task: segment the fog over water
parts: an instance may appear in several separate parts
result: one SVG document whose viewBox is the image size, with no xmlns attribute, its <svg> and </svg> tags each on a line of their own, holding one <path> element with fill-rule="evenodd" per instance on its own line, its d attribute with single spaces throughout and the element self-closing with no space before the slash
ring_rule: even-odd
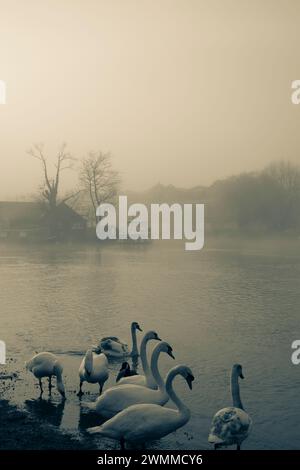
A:
<svg viewBox="0 0 300 470">
<path fill-rule="evenodd" d="M 35 142 L 45 142 L 50 158 L 62 141 L 68 142 L 70 150 L 78 159 L 91 149 L 109 151 L 113 154 L 115 167 L 121 172 L 124 188 L 141 190 L 158 182 L 186 187 L 205 184 L 232 174 L 259 169 L 272 160 L 286 158 L 299 163 L 300 147 L 299 133 L 300 107 L 291 104 L 291 81 L 299 78 L 300 71 L 298 22 L 300 6 L 298 1 L 264 0 L 245 1 L 167 0 L 153 2 L 142 0 L 84 0 L 68 1 L 50 0 L 0 1 L 0 78 L 7 82 L 7 105 L 0 108 L 0 200 L 33 193 L 40 183 L 40 167 L 25 152 Z M 64 174 L 64 185 L 72 186 L 77 176 L 71 172 Z"/>
</svg>

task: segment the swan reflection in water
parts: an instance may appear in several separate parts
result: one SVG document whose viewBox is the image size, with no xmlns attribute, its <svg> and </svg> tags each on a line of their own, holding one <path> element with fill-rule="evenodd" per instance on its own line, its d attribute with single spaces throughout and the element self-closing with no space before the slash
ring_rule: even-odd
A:
<svg viewBox="0 0 300 470">
<path fill-rule="evenodd" d="M 82 432 L 85 432 L 87 428 L 102 424 L 105 422 L 105 418 L 103 418 L 98 415 L 93 411 L 89 409 L 88 409 L 84 406 L 80 406 L 80 410 L 78 424 L 78 430 Z"/>
<path fill-rule="evenodd" d="M 48 399 L 44 399 L 40 398 L 36 399 L 28 400 L 25 401 L 25 406 L 26 410 L 30 412 L 34 417 L 40 420 L 46 421 L 50 424 L 59 427 L 61 424 L 64 412 L 65 400 L 57 402 L 51 397 Z"/>
</svg>

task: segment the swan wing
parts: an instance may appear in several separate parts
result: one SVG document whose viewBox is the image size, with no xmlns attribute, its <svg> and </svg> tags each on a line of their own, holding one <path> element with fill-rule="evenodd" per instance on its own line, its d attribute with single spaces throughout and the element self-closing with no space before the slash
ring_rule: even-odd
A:
<svg viewBox="0 0 300 470">
<path fill-rule="evenodd" d="M 93 369 L 91 375 L 91 379 L 95 382 L 101 382 L 107 380 L 109 374 L 107 357 L 103 354 L 98 355 L 94 353 L 93 360 Z"/>
<path fill-rule="evenodd" d="M 98 370 L 108 368 L 108 361 L 106 355 L 103 353 L 102 353 L 98 355 L 96 354 L 94 354 L 93 359 L 94 369 L 98 371 Z"/>
<path fill-rule="evenodd" d="M 96 403 L 94 402 L 83 402 L 82 401 L 81 406 L 84 408 L 94 411 L 96 410 Z"/>
<path fill-rule="evenodd" d="M 228 445 L 236 444 L 242 442 L 248 435 L 251 429 L 252 423 L 251 419 L 245 411 L 241 409 L 233 407 L 228 407 L 217 412 L 213 419 L 209 436 L 208 441 L 213 444 Z"/>
<path fill-rule="evenodd" d="M 112 336 L 106 336 L 108 337 L 103 337 L 100 341 L 100 342 L 110 340 L 115 342 L 122 343 L 120 339 L 118 337 Z"/>
<path fill-rule="evenodd" d="M 109 351 L 114 352 L 119 354 L 123 354 L 128 352 L 128 347 L 126 344 L 119 341 L 115 341 L 110 339 L 106 339 L 105 341 L 101 341 L 100 343 L 100 347 L 105 351 L 103 352 Z"/>
<path fill-rule="evenodd" d="M 167 399 L 160 391 L 153 390 L 143 386 L 127 384 L 120 386 L 118 385 L 111 388 L 98 398 L 96 405 L 96 410 L 98 414 L 111 417 L 128 407 L 135 404 L 149 403 L 160 404 L 166 403 Z"/>
<path fill-rule="evenodd" d="M 84 380 L 86 379 L 85 362 L 85 358 L 83 358 L 80 365 L 79 370 L 79 375 L 80 379 Z"/>
<path fill-rule="evenodd" d="M 142 386 L 146 386 L 146 379 L 144 375 L 133 375 L 131 376 L 125 377 L 120 379 L 117 384 L 120 385 L 129 384 L 133 384 Z"/>
<path fill-rule="evenodd" d="M 177 411 L 154 404 L 138 404 L 129 407 L 122 411 L 99 427 L 91 432 L 100 432 L 101 435 L 119 440 L 123 438 L 127 441 L 134 441 L 132 442 L 158 439 L 174 431 L 184 423 L 181 423 L 180 416 Z"/>
<path fill-rule="evenodd" d="M 42 352 L 34 356 L 26 365 L 27 370 L 33 372 L 36 377 L 41 377 L 46 376 L 53 375 L 53 369 L 55 365 L 59 363 L 57 356 L 51 353 L 46 352 Z"/>
<path fill-rule="evenodd" d="M 94 352 L 92 358 L 93 359 L 85 357 L 82 361 L 79 370 L 79 376 L 82 381 L 86 381 L 90 383 L 101 383 L 105 382 L 108 378 L 109 374 L 108 366 L 108 362 L 105 354 L 96 355 Z"/>
</svg>

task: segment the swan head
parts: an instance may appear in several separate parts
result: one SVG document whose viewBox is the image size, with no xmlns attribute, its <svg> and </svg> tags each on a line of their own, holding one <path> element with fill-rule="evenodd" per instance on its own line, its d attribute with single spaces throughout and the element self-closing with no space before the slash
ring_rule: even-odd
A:
<svg viewBox="0 0 300 470">
<path fill-rule="evenodd" d="M 192 383 L 194 380 L 195 379 L 192 372 L 190 368 L 186 366 L 182 366 L 181 369 L 180 373 L 185 379 L 190 389 L 192 390 Z"/>
<path fill-rule="evenodd" d="M 64 399 L 66 399 L 65 390 L 65 388 L 63 382 L 57 381 L 57 389 L 63 398 Z"/>
<path fill-rule="evenodd" d="M 187 382 L 190 389 L 192 390 L 192 382 L 194 381 L 194 377 L 191 370 L 189 369 L 185 378 Z"/>
<path fill-rule="evenodd" d="M 97 346 L 93 346 L 91 350 L 93 352 L 98 355 L 102 353 L 102 350 L 100 344 Z"/>
<path fill-rule="evenodd" d="M 171 346 L 169 344 L 168 347 L 167 351 L 166 351 L 169 356 L 175 360 L 175 358 L 173 354 L 173 350 Z"/>
<path fill-rule="evenodd" d="M 63 384 L 62 376 L 63 368 L 61 364 L 57 361 L 56 362 L 53 369 L 54 375 L 56 375 L 57 389 L 58 391 L 64 399 L 66 399 L 64 383 Z"/>
<path fill-rule="evenodd" d="M 173 350 L 172 348 L 167 342 L 163 341 L 157 345 L 155 349 L 155 351 L 160 352 L 164 352 L 168 354 L 171 358 L 175 359 L 174 355 L 173 354 Z"/>
<path fill-rule="evenodd" d="M 152 340 L 150 339 L 154 340 L 161 341 L 161 339 L 156 332 L 151 330 L 152 331 L 147 332 L 145 336 L 147 339 Z"/>
<path fill-rule="evenodd" d="M 177 375 L 181 375 L 186 381 L 190 389 L 192 389 L 192 383 L 195 379 L 193 374 L 191 370 L 188 366 L 179 364 L 171 369 L 168 374 L 167 377 L 166 383 L 166 387 L 168 387 L 168 383 L 170 384 Z"/>
<path fill-rule="evenodd" d="M 233 367 L 232 373 L 235 374 L 242 379 L 244 379 L 243 371 L 242 370 L 242 366 L 239 364 L 234 364 Z"/>
<path fill-rule="evenodd" d="M 138 323 L 139 322 L 132 322 L 132 329 L 141 331 L 142 333 L 142 330 Z"/>
</svg>

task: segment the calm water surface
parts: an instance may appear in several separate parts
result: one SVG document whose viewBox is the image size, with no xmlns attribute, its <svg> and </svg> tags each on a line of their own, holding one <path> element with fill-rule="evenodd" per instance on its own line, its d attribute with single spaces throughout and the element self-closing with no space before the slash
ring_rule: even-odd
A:
<svg viewBox="0 0 300 470">
<path fill-rule="evenodd" d="M 10 371 L 16 371 L 20 375 L 10 399 L 37 417 L 83 439 L 93 439 L 85 434 L 85 429 L 100 421 L 82 407 L 75 392 L 78 388 L 78 368 L 82 357 L 75 352 L 84 351 L 102 337 L 114 334 L 129 342 L 129 326 L 131 321 L 138 321 L 144 330 L 154 329 L 173 346 L 176 362 L 167 356 L 161 357 L 160 364 L 163 374 L 177 362 L 191 366 L 196 379 L 191 392 L 181 378 L 177 378 L 175 388 L 192 411 L 191 420 L 183 429 L 147 447 L 167 449 L 208 449 L 207 437 L 212 416 L 218 409 L 231 404 L 229 385 L 230 368 L 234 362 L 243 364 L 245 379 L 241 384 L 242 401 L 254 420 L 253 432 L 243 446 L 249 449 L 283 449 L 300 448 L 300 366 L 293 366 L 290 360 L 292 340 L 300 338 L 299 312 L 300 302 L 300 242 L 247 242 L 235 241 L 215 242 L 200 252 L 185 252 L 183 246 L 174 242 L 138 246 L 113 244 L 102 247 L 73 245 L 41 247 L 0 246 L 0 295 L 1 339 L 6 340 L 8 357 L 14 360 L 7 365 Z M 32 375 L 24 372 L 24 362 L 36 351 L 49 350 L 61 354 L 67 391 L 67 401 L 63 405 L 55 390 L 50 401 L 45 393 L 43 400 L 37 400 L 39 393 Z M 95 400 L 99 387 L 85 384 L 86 394 L 82 400 Z M 116 443 L 97 437 L 96 441 L 100 448 L 114 448 Z M 113 384 L 120 364 L 112 363 L 109 384 Z"/>
</svg>

